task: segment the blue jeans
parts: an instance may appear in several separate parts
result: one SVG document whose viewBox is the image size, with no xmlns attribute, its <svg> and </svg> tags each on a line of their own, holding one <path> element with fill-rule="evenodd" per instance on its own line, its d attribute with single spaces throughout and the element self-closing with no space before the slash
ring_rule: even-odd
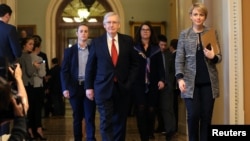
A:
<svg viewBox="0 0 250 141">
<path fill-rule="evenodd" d="M 189 141 L 208 141 L 209 127 L 211 124 L 212 116 L 214 104 L 215 99 L 213 98 L 212 93 L 211 85 L 204 85 L 200 86 L 195 86 L 193 98 L 184 98 L 187 110 L 187 114 L 188 130 Z"/>
</svg>

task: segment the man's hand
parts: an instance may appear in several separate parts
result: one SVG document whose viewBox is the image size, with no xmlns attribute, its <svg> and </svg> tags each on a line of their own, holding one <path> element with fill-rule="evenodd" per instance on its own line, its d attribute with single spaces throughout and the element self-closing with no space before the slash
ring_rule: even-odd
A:
<svg viewBox="0 0 250 141">
<path fill-rule="evenodd" d="M 68 90 L 64 90 L 63 93 L 64 97 L 68 99 L 70 98 L 70 95 Z"/>
<path fill-rule="evenodd" d="M 94 99 L 94 90 L 92 89 L 86 89 L 86 96 L 88 99 L 93 101 Z"/>
<path fill-rule="evenodd" d="M 160 81 L 158 83 L 158 88 L 159 90 L 163 89 L 165 85 L 164 82 Z"/>
</svg>

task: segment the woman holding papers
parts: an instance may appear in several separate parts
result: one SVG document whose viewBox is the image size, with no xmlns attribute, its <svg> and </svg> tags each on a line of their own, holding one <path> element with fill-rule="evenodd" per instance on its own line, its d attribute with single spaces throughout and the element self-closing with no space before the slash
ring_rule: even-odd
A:
<svg viewBox="0 0 250 141">
<path fill-rule="evenodd" d="M 209 127 L 211 124 L 213 110 L 215 98 L 219 97 L 219 89 L 218 74 L 216 66 L 217 63 L 221 62 L 222 57 L 219 51 L 216 55 L 214 49 L 216 48 L 212 45 L 211 48 L 206 48 L 206 46 L 203 46 L 202 37 L 207 32 L 211 29 L 203 25 L 207 17 L 207 9 L 204 4 L 200 3 L 194 3 L 190 9 L 189 14 L 190 18 L 192 22 L 192 27 L 185 30 L 180 33 L 177 49 L 175 62 L 176 76 L 178 83 L 179 88 L 181 92 L 181 97 L 184 99 L 187 110 L 188 133 L 189 141 L 207 141 L 208 139 Z M 217 45 L 219 45 L 218 41 L 217 34 L 215 34 L 217 41 Z"/>
</svg>

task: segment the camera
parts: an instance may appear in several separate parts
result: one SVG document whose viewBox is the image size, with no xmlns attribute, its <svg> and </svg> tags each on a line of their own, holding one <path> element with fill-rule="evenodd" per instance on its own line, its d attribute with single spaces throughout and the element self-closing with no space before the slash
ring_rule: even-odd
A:
<svg viewBox="0 0 250 141">
<path fill-rule="evenodd" d="M 40 64 L 45 63 L 45 60 L 42 60 L 38 62 Z"/>
<path fill-rule="evenodd" d="M 7 72 L 6 77 L 6 79 L 11 82 L 15 82 L 16 81 L 13 75 L 14 74 L 10 74 L 12 73 L 7 69 L 9 68 L 7 68 L 6 72 L 7 70 L 6 74 Z M 14 71 L 15 74 L 16 65 L 14 62 L 13 64 L 9 64 L 8 67 L 9 67 Z"/>
<path fill-rule="evenodd" d="M 10 64 L 9 67 L 10 67 L 14 70 L 15 70 L 17 66 L 16 66 L 15 62 L 14 64 Z"/>
</svg>

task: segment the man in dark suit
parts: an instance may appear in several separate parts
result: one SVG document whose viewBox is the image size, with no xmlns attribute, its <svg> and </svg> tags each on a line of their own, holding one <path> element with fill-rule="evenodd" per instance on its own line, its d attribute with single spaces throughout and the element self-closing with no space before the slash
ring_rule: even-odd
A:
<svg viewBox="0 0 250 141">
<path fill-rule="evenodd" d="M 166 81 L 166 87 L 160 91 L 160 112 L 162 115 L 163 119 L 163 123 L 165 130 L 166 141 L 170 141 L 174 136 L 177 130 L 178 123 L 176 118 L 177 114 L 174 112 L 178 112 L 175 108 L 176 104 L 178 104 L 177 94 L 175 94 L 176 85 L 175 72 L 175 58 L 174 53 L 175 53 L 173 40 L 171 40 L 170 46 L 172 47 L 167 48 L 167 39 L 165 35 L 159 35 L 158 37 L 159 43 L 162 53 L 165 71 Z M 175 44 L 175 48 L 176 50 L 177 43 L 176 41 Z"/>
<path fill-rule="evenodd" d="M 52 110 L 53 116 L 64 116 L 65 112 L 65 105 L 63 99 L 61 84 L 61 80 L 60 76 L 61 66 L 60 67 L 58 58 L 53 58 L 51 62 L 52 62 L 52 66 L 50 70 L 49 71 L 48 75 L 46 76 L 48 84 L 48 86 L 47 90 L 49 91 L 48 94 L 51 99 Z"/>
<path fill-rule="evenodd" d="M 13 63 L 17 60 L 16 59 L 20 57 L 22 52 L 21 47 L 19 43 L 18 34 L 15 26 L 8 24 L 9 21 L 11 17 L 12 11 L 10 7 L 8 5 L 4 4 L 0 4 L 0 32 L 1 30 L 0 37 L 0 57 L 1 61 L 6 61 L 12 64 Z M 5 70 L 0 69 L 0 75 L 3 76 L 5 75 Z"/>
<path fill-rule="evenodd" d="M 17 58 L 19 58 L 20 57 L 22 52 L 21 47 L 19 43 L 18 34 L 15 26 L 8 24 L 9 21 L 11 17 L 12 11 L 10 7 L 8 5 L 4 4 L 0 4 L 0 48 L 0 76 L 5 77 L 3 78 L 9 79 L 7 74 L 8 70 L 6 64 L 7 63 L 8 63 L 12 64 L 16 62 Z M 3 130 L 8 131 L 5 133 L 9 133 L 9 122 L 7 122 L 5 126 L 1 127 L 0 125 L 1 130 L 0 133 L 1 136 Z"/>
<path fill-rule="evenodd" d="M 133 41 L 131 37 L 117 32 L 120 27 L 120 23 L 119 16 L 113 12 L 108 12 L 104 17 L 103 25 L 106 30 L 105 34 L 92 40 L 91 46 L 86 68 L 85 83 L 86 92 L 86 96 L 91 100 L 95 99 L 100 115 L 100 130 L 102 138 L 102 141 L 125 141 L 126 121 L 128 113 L 129 97 L 131 88 L 138 70 L 138 61 L 137 57 L 136 52 L 133 48 Z"/>
<path fill-rule="evenodd" d="M 61 81 L 63 94 L 65 98 L 69 99 L 73 112 L 73 119 L 74 137 L 74 141 L 82 141 L 83 133 L 82 129 L 85 129 L 84 125 L 81 124 L 85 117 L 85 119 L 86 127 L 86 133 L 87 137 L 86 141 L 96 141 L 95 136 L 95 102 L 86 98 L 85 90 L 84 87 L 86 78 L 85 73 L 86 64 L 88 57 L 89 52 L 88 37 L 88 26 L 82 24 L 78 26 L 76 34 L 78 38 L 78 42 L 70 48 L 65 49 L 64 56 L 61 67 Z"/>
<path fill-rule="evenodd" d="M 174 107 L 174 111 L 176 122 L 176 128 L 175 132 L 179 131 L 178 130 L 178 106 L 179 108 L 178 104 L 180 103 L 178 103 L 180 95 L 180 91 L 175 78 L 175 64 L 176 52 L 178 41 L 178 39 L 172 39 L 170 43 L 170 45 L 169 49 L 171 53 L 170 66 L 170 72 L 169 70 L 171 77 L 174 75 L 174 77 L 171 82 L 174 92 L 174 101 L 173 105 Z"/>
</svg>

